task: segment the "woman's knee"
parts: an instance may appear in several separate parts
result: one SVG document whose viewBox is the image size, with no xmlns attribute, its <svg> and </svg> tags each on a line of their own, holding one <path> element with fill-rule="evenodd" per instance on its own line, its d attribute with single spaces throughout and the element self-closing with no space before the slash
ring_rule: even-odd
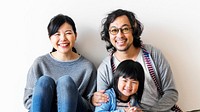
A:
<svg viewBox="0 0 200 112">
<path fill-rule="evenodd" d="M 44 88 L 49 88 L 47 87 L 55 88 L 55 82 L 51 77 L 47 76 L 44 76 L 44 75 L 40 77 L 37 82 L 36 85 Z"/>
<path fill-rule="evenodd" d="M 57 82 L 57 86 L 59 87 L 60 86 L 65 86 L 63 87 L 71 89 L 76 88 L 76 85 L 72 78 L 69 76 L 65 75 L 65 76 L 60 77 Z"/>
<path fill-rule="evenodd" d="M 56 86 L 54 80 L 51 78 L 47 76 L 41 76 L 36 83 L 35 87 L 34 88 L 34 96 L 38 96 L 33 98 L 37 98 L 36 99 L 38 98 L 51 97 L 54 95 L 54 94 Z"/>
</svg>

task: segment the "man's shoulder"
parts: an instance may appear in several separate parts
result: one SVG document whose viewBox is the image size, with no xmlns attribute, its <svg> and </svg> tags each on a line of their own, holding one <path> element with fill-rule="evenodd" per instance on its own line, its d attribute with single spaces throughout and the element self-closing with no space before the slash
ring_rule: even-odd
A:
<svg viewBox="0 0 200 112">
<path fill-rule="evenodd" d="M 101 66 L 105 66 L 110 65 L 110 59 L 111 59 L 110 55 L 108 56 L 106 56 L 102 61 L 100 65 Z"/>
<path fill-rule="evenodd" d="M 143 45 L 144 47 L 147 51 L 151 51 L 156 48 L 152 45 L 150 44 L 145 44 Z"/>
<path fill-rule="evenodd" d="M 152 55 L 155 56 L 160 54 L 161 52 L 161 50 L 154 46 L 149 44 L 144 44 L 144 48 Z"/>
</svg>

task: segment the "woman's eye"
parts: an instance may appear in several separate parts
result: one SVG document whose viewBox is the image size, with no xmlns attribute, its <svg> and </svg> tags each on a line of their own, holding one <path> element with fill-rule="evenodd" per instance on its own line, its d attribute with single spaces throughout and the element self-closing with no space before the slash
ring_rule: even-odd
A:
<svg viewBox="0 0 200 112">
<path fill-rule="evenodd" d="M 65 34 L 69 35 L 73 33 L 71 32 L 66 32 Z"/>
<path fill-rule="evenodd" d="M 53 34 L 56 36 L 57 36 L 61 35 L 58 33 Z"/>
</svg>

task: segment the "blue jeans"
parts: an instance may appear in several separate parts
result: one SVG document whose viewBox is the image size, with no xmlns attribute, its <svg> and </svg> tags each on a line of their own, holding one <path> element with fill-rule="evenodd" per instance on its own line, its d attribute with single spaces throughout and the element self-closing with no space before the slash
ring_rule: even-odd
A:
<svg viewBox="0 0 200 112">
<path fill-rule="evenodd" d="M 90 108 L 89 103 L 80 95 L 76 85 L 72 79 L 72 78 L 66 75 L 61 77 L 60 77 L 57 82 L 57 85 L 53 79 L 47 76 L 41 76 L 36 83 L 33 94 L 32 99 L 31 110 L 29 111 L 34 112 L 87 112 L 91 111 Z"/>
</svg>

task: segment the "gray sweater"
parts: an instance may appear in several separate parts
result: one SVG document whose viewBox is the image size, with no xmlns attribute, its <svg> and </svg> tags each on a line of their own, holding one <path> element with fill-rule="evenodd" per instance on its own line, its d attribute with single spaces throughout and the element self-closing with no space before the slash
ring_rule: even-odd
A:
<svg viewBox="0 0 200 112">
<path fill-rule="evenodd" d="M 48 54 L 38 57 L 34 62 L 30 68 L 27 75 L 27 80 L 25 89 L 24 93 L 24 97 L 23 101 L 25 106 L 25 108 L 30 109 L 32 97 L 32 94 L 34 89 L 34 85 L 38 78 L 42 76 L 42 75 L 46 75 L 54 79 L 55 81 L 55 83 L 58 79 L 60 77 L 64 75 L 68 75 L 73 79 L 77 86 L 80 94 L 85 100 L 89 102 L 91 96 L 96 90 L 96 69 L 94 65 L 88 60 L 82 56 L 75 60 L 65 62 L 56 60 L 48 53 Z M 92 104 L 90 104 L 90 105 L 93 109 Z"/>
<path fill-rule="evenodd" d="M 150 81 L 144 83 L 148 83 L 146 85 L 150 86 L 151 87 L 144 88 L 144 91 L 152 92 L 153 93 L 148 93 L 152 95 L 144 94 L 143 94 L 142 98 L 142 102 L 141 106 L 142 106 L 147 110 L 155 112 L 158 111 L 170 111 L 170 108 L 177 102 L 178 98 L 178 92 L 176 89 L 174 81 L 172 72 L 169 64 L 161 52 L 161 51 L 150 45 L 144 45 L 144 48 L 150 53 L 151 57 L 152 66 L 153 66 L 155 74 L 160 85 L 164 93 L 165 94 L 161 97 L 159 94 L 153 81 L 150 78 Z M 106 90 L 110 84 L 113 78 L 113 77 L 110 60 L 110 56 L 107 56 L 100 65 L 98 69 L 97 76 L 97 90 Z M 145 82 L 146 80 L 146 76 L 147 74 L 145 72 Z M 155 88 L 152 90 L 147 90 L 151 88 Z M 154 102 L 156 103 L 151 103 Z"/>
</svg>

